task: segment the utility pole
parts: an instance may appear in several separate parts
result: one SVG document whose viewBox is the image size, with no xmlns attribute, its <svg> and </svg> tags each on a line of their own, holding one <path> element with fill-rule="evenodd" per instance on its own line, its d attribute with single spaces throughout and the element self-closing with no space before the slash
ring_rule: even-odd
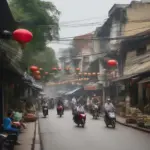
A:
<svg viewBox="0 0 150 150">
<path fill-rule="evenodd" d="M 0 58 L 0 124 L 4 123 L 3 122 L 4 112 L 4 93 L 3 88 L 4 74 L 4 59 L 2 54 L 4 53 L 1 53 Z"/>
</svg>

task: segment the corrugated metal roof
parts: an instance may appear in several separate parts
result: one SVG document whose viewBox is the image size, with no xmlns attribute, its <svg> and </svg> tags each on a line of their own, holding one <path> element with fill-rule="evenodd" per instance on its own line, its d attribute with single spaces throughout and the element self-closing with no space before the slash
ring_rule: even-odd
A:
<svg viewBox="0 0 150 150">
<path fill-rule="evenodd" d="M 143 83 L 150 82 L 150 77 L 145 79 L 144 79 L 139 82 L 139 84 Z"/>
<path fill-rule="evenodd" d="M 124 71 L 124 75 L 127 75 L 140 73 L 148 71 L 150 71 L 150 61 L 148 61 L 142 64 L 135 64 L 129 67 L 126 67 L 126 70 Z"/>
</svg>

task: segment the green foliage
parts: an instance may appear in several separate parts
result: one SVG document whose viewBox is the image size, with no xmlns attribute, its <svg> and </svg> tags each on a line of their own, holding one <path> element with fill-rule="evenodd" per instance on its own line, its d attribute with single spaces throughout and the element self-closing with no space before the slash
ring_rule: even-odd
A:
<svg viewBox="0 0 150 150">
<path fill-rule="evenodd" d="M 43 68 L 44 71 L 51 72 L 53 67 L 56 66 L 57 68 L 57 62 L 54 50 L 51 48 L 45 48 L 47 49 L 43 52 L 39 52 L 36 56 L 33 56 L 32 58 L 36 65 L 37 65 L 42 68 Z"/>
<path fill-rule="evenodd" d="M 23 51 L 23 55 L 22 64 L 25 68 L 25 66 L 29 66 L 33 64 L 41 66 L 43 68 L 47 69 L 51 67 L 52 65 L 57 63 L 55 56 L 55 54 L 53 50 L 46 47 L 47 43 L 51 41 L 53 37 L 54 39 L 58 38 L 59 34 L 58 35 L 59 27 L 59 15 L 60 13 L 54 5 L 50 2 L 38 0 L 9 0 L 9 2 L 10 8 L 13 14 L 15 19 L 18 23 L 21 28 L 25 28 L 29 30 L 33 33 L 33 39 L 30 43 L 26 45 L 25 49 Z M 42 60 L 38 57 L 42 56 Z M 47 50 L 49 49 L 50 51 Z"/>
</svg>

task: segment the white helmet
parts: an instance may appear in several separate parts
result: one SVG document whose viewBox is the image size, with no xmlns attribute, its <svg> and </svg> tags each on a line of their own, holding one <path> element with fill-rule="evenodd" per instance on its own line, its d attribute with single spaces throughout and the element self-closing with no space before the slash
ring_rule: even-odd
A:
<svg viewBox="0 0 150 150">
<path fill-rule="evenodd" d="M 110 102 L 112 100 L 109 98 L 107 98 L 107 101 Z"/>
</svg>

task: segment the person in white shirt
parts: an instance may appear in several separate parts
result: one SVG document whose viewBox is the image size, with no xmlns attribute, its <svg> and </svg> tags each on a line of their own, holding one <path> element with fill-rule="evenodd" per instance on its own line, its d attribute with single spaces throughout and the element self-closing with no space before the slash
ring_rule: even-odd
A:
<svg viewBox="0 0 150 150">
<path fill-rule="evenodd" d="M 80 113 L 84 113 L 84 107 L 81 105 L 80 104 L 77 108 L 77 112 Z"/>
<path fill-rule="evenodd" d="M 110 99 L 108 98 L 104 106 L 104 110 L 108 112 L 109 111 L 114 111 L 115 109 L 114 105 L 112 104 Z"/>
<path fill-rule="evenodd" d="M 72 99 L 72 104 L 75 105 L 76 103 L 76 98 L 74 96 Z"/>
<path fill-rule="evenodd" d="M 106 118 L 110 117 L 108 116 L 108 112 L 113 111 L 115 111 L 115 107 L 114 106 L 111 102 L 110 98 L 108 98 L 104 106 L 105 116 Z"/>
<path fill-rule="evenodd" d="M 73 117 L 73 120 L 77 120 L 78 119 L 78 115 L 81 113 L 84 113 L 84 108 L 80 103 L 77 107 L 76 105 L 76 110 Z"/>
<path fill-rule="evenodd" d="M 74 96 L 72 99 L 72 112 L 74 112 L 76 104 L 76 98 Z"/>
</svg>

